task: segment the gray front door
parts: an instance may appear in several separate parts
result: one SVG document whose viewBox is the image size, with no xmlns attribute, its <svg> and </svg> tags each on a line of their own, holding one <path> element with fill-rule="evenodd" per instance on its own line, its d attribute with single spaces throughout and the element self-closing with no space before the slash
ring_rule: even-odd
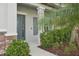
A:
<svg viewBox="0 0 79 59">
<path fill-rule="evenodd" d="M 17 17 L 17 34 L 18 32 L 17 39 L 19 39 L 24 40 L 25 38 L 25 15 L 22 15 L 18 14 Z"/>
</svg>

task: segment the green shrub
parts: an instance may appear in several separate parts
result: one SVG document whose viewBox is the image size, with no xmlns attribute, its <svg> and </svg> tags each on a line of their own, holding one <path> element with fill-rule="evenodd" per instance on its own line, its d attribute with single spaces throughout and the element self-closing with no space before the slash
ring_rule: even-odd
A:
<svg viewBox="0 0 79 59">
<path fill-rule="evenodd" d="M 41 46 L 44 48 L 49 48 L 53 46 L 54 44 L 54 43 L 58 42 L 60 45 L 62 41 L 62 43 L 69 43 L 71 35 L 71 30 L 68 26 L 67 28 L 58 29 L 52 30 L 54 31 L 45 32 L 41 33 L 40 37 L 41 39 Z"/>
<path fill-rule="evenodd" d="M 50 36 L 49 33 L 45 32 L 43 34 L 42 32 L 40 36 L 41 38 L 41 45 L 43 48 L 47 48 L 52 47 L 52 43 L 51 45 L 52 42 L 53 44 L 52 37 L 53 39 L 52 34 Z"/>
<path fill-rule="evenodd" d="M 27 43 L 22 40 L 13 40 L 9 47 L 7 48 L 5 52 L 6 52 L 5 55 L 8 56 L 28 56 L 30 51 L 29 52 L 29 47 Z"/>
</svg>

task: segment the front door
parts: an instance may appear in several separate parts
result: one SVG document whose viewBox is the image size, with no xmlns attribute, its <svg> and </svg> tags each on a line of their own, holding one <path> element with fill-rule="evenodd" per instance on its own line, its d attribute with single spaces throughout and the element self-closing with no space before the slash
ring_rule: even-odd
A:
<svg viewBox="0 0 79 59">
<path fill-rule="evenodd" d="M 18 14 L 17 17 L 17 30 L 18 36 L 17 34 L 17 39 L 25 40 L 25 15 L 22 15 Z"/>
<path fill-rule="evenodd" d="M 37 45 L 38 43 L 38 21 L 37 17 L 29 16 L 27 14 L 26 19 L 26 39 L 27 41 L 30 45 L 34 45 L 32 44 Z"/>
</svg>

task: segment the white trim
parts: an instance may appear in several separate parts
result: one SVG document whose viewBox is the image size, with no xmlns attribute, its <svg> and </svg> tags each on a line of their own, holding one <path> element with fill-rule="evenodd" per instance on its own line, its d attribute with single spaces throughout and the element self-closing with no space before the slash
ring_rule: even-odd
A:
<svg viewBox="0 0 79 59">
<path fill-rule="evenodd" d="M 26 39 L 26 19 L 27 13 L 21 12 L 22 11 L 17 11 L 17 14 L 20 14 L 25 16 L 25 41 Z M 18 33 L 17 34 L 18 36 Z"/>
<path fill-rule="evenodd" d="M 26 15 L 28 14 L 20 11 L 17 11 L 17 14 Z"/>
<path fill-rule="evenodd" d="M 7 30 L 5 29 L 0 29 L 0 32 L 7 32 Z"/>
<path fill-rule="evenodd" d="M 17 33 L 6 33 L 5 36 L 11 36 L 15 35 L 16 37 Z"/>
</svg>

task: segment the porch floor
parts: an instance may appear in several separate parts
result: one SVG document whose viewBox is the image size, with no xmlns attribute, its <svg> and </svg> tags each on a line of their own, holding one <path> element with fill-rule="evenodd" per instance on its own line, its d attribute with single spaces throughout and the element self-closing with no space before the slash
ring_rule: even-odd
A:
<svg viewBox="0 0 79 59">
<path fill-rule="evenodd" d="M 34 45 L 30 45 L 30 50 L 31 50 L 30 54 L 33 56 L 57 56 L 53 54 L 42 49 Z"/>
</svg>

